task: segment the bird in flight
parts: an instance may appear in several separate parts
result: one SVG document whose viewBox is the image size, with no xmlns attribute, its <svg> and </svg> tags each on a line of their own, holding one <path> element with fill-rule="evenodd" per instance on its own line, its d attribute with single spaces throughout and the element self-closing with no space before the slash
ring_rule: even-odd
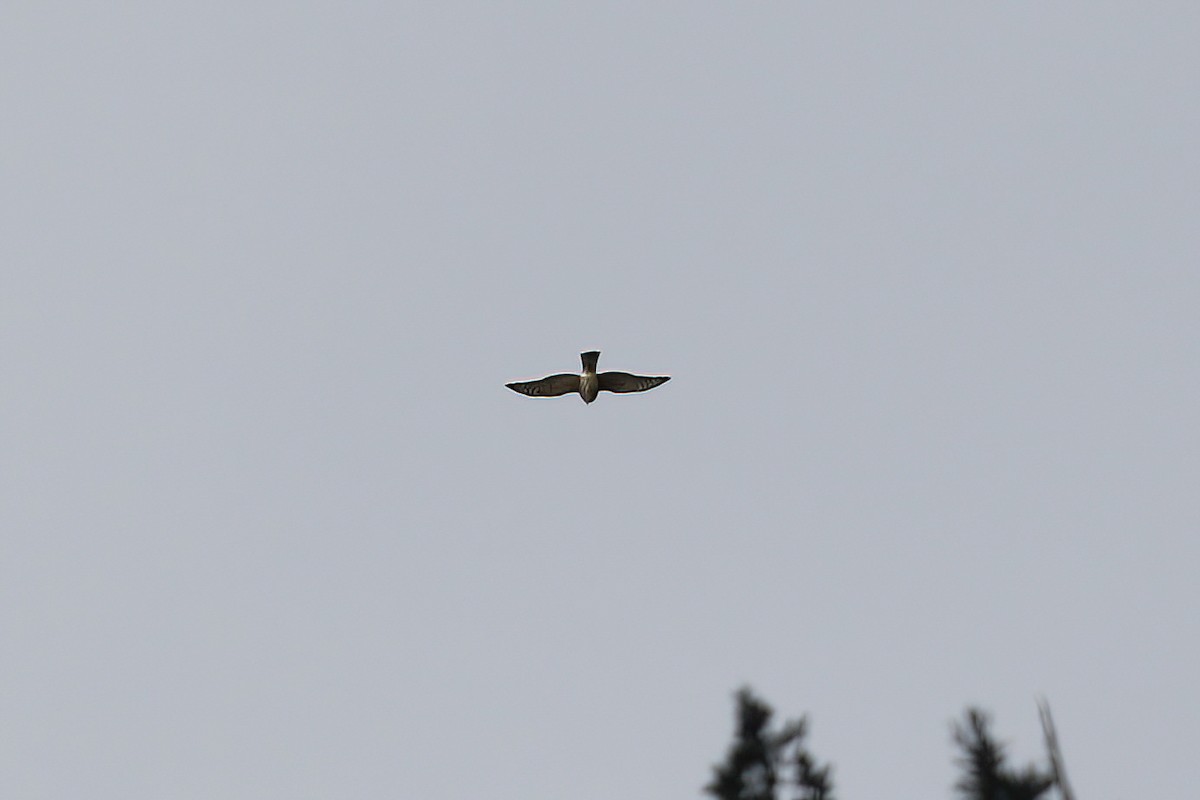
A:
<svg viewBox="0 0 1200 800">
<path fill-rule="evenodd" d="M 578 392 L 584 401 L 589 404 L 595 400 L 600 390 L 618 393 L 642 392 L 656 387 L 670 380 L 669 376 L 650 377 L 611 371 L 597 374 L 596 369 L 600 351 L 581 352 L 582 373 L 577 375 L 569 373 L 552 375 L 535 381 L 507 383 L 508 388 L 531 397 L 553 397 Z"/>
</svg>

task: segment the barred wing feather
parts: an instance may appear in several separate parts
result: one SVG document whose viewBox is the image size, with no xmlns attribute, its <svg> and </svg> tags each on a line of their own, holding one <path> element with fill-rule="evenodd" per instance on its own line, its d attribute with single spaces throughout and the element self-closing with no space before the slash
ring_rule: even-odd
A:
<svg viewBox="0 0 1200 800">
<path fill-rule="evenodd" d="M 656 387 L 670 380 L 670 376 L 639 376 L 628 373 L 611 371 L 598 374 L 599 390 L 620 393 L 642 392 Z"/>
<path fill-rule="evenodd" d="M 518 392 L 533 397 L 554 397 L 579 391 L 579 376 L 574 374 L 558 374 L 534 381 L 507 383 L 506 387 Z"/>
</svg>

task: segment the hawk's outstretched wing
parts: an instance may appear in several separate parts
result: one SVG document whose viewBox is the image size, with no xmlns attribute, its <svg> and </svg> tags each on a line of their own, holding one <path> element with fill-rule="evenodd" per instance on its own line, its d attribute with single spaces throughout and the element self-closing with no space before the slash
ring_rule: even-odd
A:
<svg viewBox="0 0 1200 800">
<path fill-rule="evenodd" d="M 611 371 L 598 374 L 599 390 L 620 393 L 642 392 L 656 387 L 670 380 L 670 376 L 663 376 L 655 377 L 634 375 L 629 373 Z"/>
<path fill-rule="evenodd" d="M 558 374 L 534 381 L 507 383 L 506 387 L 518 392 L 533 397 L 554 397 L 579 391 L 579 376 L 575 374 Z"/>
</svg>

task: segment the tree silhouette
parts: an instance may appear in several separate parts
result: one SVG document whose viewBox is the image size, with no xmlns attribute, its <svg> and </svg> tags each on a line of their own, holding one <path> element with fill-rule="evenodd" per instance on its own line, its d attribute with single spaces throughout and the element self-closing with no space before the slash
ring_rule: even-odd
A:
<svg viewBox="0 0 1200 800">
<path fill-rule="evenodd" d="M 796 800 L 834 800 L 830 765 L 821 766 L 803 745 L 807 731 L 807 720 L 803 718 L 788 722 L 778 729 L 771 728 L 772 708 L 744 687 L 736 695 L 737 704 L 735 737 L 724 762 L 714 767 L 714 778 L 704 790 L 720 800 L 780 800 L 779 788 L 794 790 L 787 796 Z"/>
<path fill-rule="evenodd" d="M 989 733 L 990 720 L 986 713 L 976 708 L 966 710 L 964 723 L 955 723 L 953 730 L 954 741 L 964 752 L 957 761 L 966 773 L 955 786 L 963 800 L 1037 800 L 1055 783 L 1053 773 L 1041 771 L 1032 765 L 1019 772 L 1011 770 L 1006 766 L 1003 748 Z"/>
<path fill-rule="evenodd" d="M 772 727 L 773 709 L 746 687 L 736 693 L 736 722 L 734 739 L 723 762 L 713 766 L 713 778 L 704 790 L 718 800 L 834 800 L 831 765 L 820 765 L 804 745 L 809 725 L 805 717 Z M 1004 748 L 990 733 L 991 718 L 981 709 L 968 707 L 962 721 L 952 724 L 952 739 L 961 751 L 956 761 L 964 773 L 954 786 L 961 800 L 1040 800 L 1056 785 L 1063 800 L 1073 800 L 1048 704 L 1041 699 L 1039 706 L 1050 766 L 1045 771 L 1032 764 L 1019 771 L 1008 766 Z"/>
</svg>

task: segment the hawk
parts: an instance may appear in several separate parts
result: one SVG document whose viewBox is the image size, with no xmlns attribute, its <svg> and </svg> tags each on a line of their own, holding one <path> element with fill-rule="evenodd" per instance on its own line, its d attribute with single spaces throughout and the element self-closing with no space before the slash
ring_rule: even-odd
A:
<svg viewBox="0 0 1200 800">
<path fill-rule="evenodd" d="M 670 376 L 639 376 L 628 373 L 611 371 L 597 374 L 596 369 L 600 351 L 581 352 L 582 373 L 578 375 L 569 373 L 552 375 L 535 381 L 507 383 L 506 387 L 531 397 L 553 397 L 578 392 L 586 404 L 593 403 L 600 391 L 619 393 L 643 392 L 656 387 L 670 380 Z"/>
</svg>

